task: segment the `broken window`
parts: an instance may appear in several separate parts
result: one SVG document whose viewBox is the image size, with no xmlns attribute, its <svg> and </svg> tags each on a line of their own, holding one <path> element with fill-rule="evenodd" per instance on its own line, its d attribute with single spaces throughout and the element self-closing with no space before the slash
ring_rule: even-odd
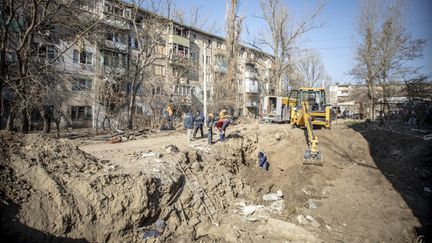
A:
<svg viewBox="0 0 432 243">
<path fill-rule="evenodd" d="M 92 90 L 92 80 L 86 79 L 76 79 L 72 86 L 72 91 L 88 91 Z"/>
<path fill-rule="evenodd" d="M 92 110 L 91 106 L 72 106 L 71 109 L 71 119 L 72 121 L 79 120 L 91 120 L 92 116 Z"/>
</svg>

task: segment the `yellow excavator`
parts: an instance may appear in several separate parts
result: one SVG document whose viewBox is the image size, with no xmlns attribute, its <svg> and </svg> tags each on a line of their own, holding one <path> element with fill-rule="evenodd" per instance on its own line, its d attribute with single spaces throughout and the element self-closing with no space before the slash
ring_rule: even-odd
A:
<svg viewBox="0 0 432 243">
<path fill-rule="evenodd" d="M 325 89 L 321 88 L 301 88 L 297 90 L 292 90 L 289 97 L 290 117 L 290 122 L 293 127 L 300 127 L 304 126 L 306 129 L 308 148 L 304 150 L 303 159 L 303 163 L 306 164 L 323 165 L 323 157 L 321 151 L 318 150 L 318 138 L 314 133 L 314 126 L 322 126 L 326 128 L 330 128 L 331 122 L 330 107 L 326 105 L 325 96 Z"/>
</svg>

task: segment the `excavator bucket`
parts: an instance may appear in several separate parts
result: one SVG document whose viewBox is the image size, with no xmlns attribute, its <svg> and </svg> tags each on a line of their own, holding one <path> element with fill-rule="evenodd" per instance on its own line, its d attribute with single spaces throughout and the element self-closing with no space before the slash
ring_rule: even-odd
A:
<svg viewBox="0 0 432 243">
<path fill-rule="evenodd" d="M 303 158 L 303 164 L 306 165 L 314 165 L 323 166 L 323 156 L 321 152 L 319 151 L 313 152 L 309 149 L 305 149 L 304 151 Z"/>
</svg>

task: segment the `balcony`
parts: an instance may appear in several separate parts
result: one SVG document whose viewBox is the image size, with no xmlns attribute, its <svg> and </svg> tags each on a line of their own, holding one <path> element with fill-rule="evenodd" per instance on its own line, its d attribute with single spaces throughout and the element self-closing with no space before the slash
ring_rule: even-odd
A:
<svg viewBox="0 0 432 243">
<path fill-rule="evenodd" d="M 184 51 L 179 51 L 181 50 L 175 51 L 171 50 L 170 53 L 169 59 L 171 64 L 175 64 L 184 66 L 191 65 L 192 62 L 191 61 L 189 57 L 189 53 L 188 53 Z"/>
<path fill-rule="evenodd" d="M 245 71 L 244 74 L 244 79 L 257 79 L 257 73 L 255 72 L 249 71 Z"/>
<path fill-rule="evenodd" d="M 220 63 L 215 63 L 214 67 L 214 71 L 220 73 L 227 73 L 228 70 L 226 69 L 228 69 L 227 64 L 223 62 L 218 62 Z"/>
<path fill-rule="evenodd" d="M 109 40 L 105 40 L 105 43 L 106 47 L 111 48 L 109 49 L 114 49 L 123 51 L 127 51 L 127 45 L 119 42 L 114 42 Z"/>
<path fill-rule="evenodd" d="M 258 81 L 247 79 L 245 79 L 244 82 L 244 92 L 247 93 L 258 93 L 259 88 Z"/>
<path fill-rule="evenodd" d="M 168 41 L 171 45 L 171 43 L 175 43 L 185 47 L 190 47 L 190 40 L 187 38 L 182 36 L 171 34 L 170 33 Z"/>
<path fill-rule="evenodd" d="M 120 28 L 118 29 L 128 30 L 129 28 L 129 22 L 126 20 L 121 19 L 116 17 L 110 16 L 108 16 L 107 19 L 103 20 L 103 24 L 104 23 L 113 27 Z"/>
<path fill-rule="evenodd" d="M 247 101 L 249 102 L 245 102 L 245 107 L 248 108 L 254 108 L 258 107 L 258 103 L 255 101 Z"/>
</svg>

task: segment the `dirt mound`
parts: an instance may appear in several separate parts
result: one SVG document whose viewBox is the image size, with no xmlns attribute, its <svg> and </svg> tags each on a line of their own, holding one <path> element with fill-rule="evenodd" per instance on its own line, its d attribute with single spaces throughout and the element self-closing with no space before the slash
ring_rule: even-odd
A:
<svg viewBox="0 0 432 243">
<path fill-rule="evenodd" d="M 42 241 L 72 239 L 83 239 L 94 242 L 113 241 L 127 241 L 138 240 L 137 228 L 155 222 L 161 212 L 160 206 L 171 199 L 171 191 L 175 191 L 180 182 L 180 177 L 176 178 L 169 184 L 162 184 L 159 178 L 149 177 L 143 174 L 125 174 L 117 172 L 109 162 L 98 160 L 76 148 L 69 140 L 54 140 L 38 135 L 14 136 L 2 135 L 0 141 L 2 149 L 1 154 L 1 191 L 2 231 L 6 238 L 15 241 Z"/>
</svg>

